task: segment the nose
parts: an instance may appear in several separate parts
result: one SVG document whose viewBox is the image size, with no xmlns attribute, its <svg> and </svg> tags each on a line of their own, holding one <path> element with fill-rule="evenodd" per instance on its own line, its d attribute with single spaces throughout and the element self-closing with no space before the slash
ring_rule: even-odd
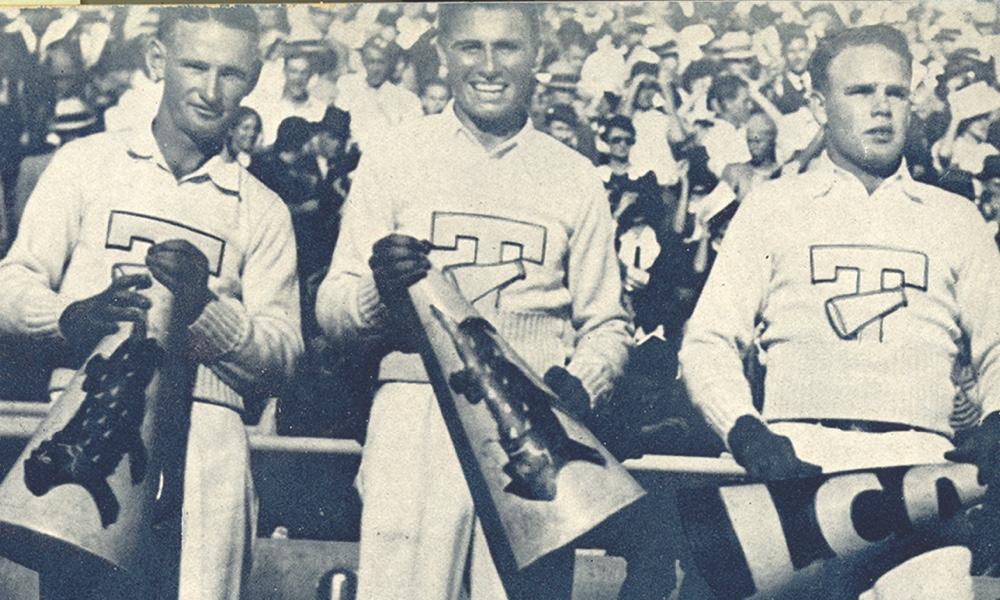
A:
<svg viewBox="0 0 1000 600">
<path fill-rule="evenodd" d="M 487 75 L 491 75 L 496 73 L 496 62 L 493 47 L 487 46 L 484 51 L 481 66 L 482 71 Z"/>
<path fill-rule="evenodd" d="M 878 90 L 874 95 L 872 109 L 872 115 L 890 115 L 891 113 L 889 98 L 885 90 Z"/>
<path fill-rule="evenodd" d="M 216 104 L 220 96 L 221 78 L 217 69 L 209 69 L 205 74 L 201 91 L 202 98 L 206 104 L 212 105 Z"/>
</svg>

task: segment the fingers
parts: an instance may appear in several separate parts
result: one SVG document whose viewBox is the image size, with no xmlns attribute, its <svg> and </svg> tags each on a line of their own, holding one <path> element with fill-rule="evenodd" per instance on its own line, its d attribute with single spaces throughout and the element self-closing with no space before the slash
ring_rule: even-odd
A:
<svg viewBox="0 0 1000 600">
<path fill-rule="evenodd" d="M 130 288 L 143 289 L 147 289 L 153 284 L 150 276 L 144 273 L 135 273 L 124 275 L 113 280 L 107 289 L 108 292 L 115 292 L 121 290 L 126 290 Z"/>
</svg>

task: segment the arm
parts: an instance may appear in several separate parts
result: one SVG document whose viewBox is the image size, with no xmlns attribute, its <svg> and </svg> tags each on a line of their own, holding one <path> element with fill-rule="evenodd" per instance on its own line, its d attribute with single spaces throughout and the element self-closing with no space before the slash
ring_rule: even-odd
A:
<svg viewBox="0 0 1000 600">
<path fill-rule="evenodd" d="M 615 381 L 623 372 L 632 338 L 632 326 L 621 303 L 622 282 L 617 259 L 614 251 L 611 224 L 602 187 L 596 179 L 583 191 L 584 210 L 569 240 L 569 253 L 567 265 L 567 281 L 572 300 L 572 320 L 576 333 L 576 347 L 567 370 L 581 380 L 594 405 L 609 393 Z"/>
<path fill-rule="evenodd" d="M 288 210 L 276 198 L 270 210 L 262 216 L 243 264 L 241 283 L 241 297 L 223 296 L 207 302 L 199 317 L 189 326 L 191 354 L 243 397 L 264 397 L 277 393 L 293 375 L 296 361 L 303 351 L 300 324 L 300 309 L 294 237 Z"/>
<path fill-rule="evenodd" d="M 725 439 L 739 417 L 746 415 L 759 417 L 752 403 L 750 387 L 744 375 L 742 359 L 752 343 L 755 325 L 767 291 L 767 283 L 770 277 L 771 263 L 760 232 L 766 225 L 762 208 L 766 204 L 757 191 L 750 194 L 733 218 L 693 314 L 688 323 L 679 358 L 685 383 L 693 403 L 703 412 L 710 425 Z"/>
<path fill-rule="evenodd" d="M 64 269 L 69 260 L 78 235 L 82 216 L 81 193 L 76 184 L 90 176 L 79 172 L 79 157 L 73 156 L 71 146 L 57 152 L 39 180 L 27 203 L 19 228 L 19 233 L 9 253 L 0 264 L 0 289 L 5 290 L 0 296 L 0 333 L 56 341 L 62 340 L 58 328 L 58 320 L 63 311 L 75 298 L 66 298 L 59 295 Z"/>
<path fill-rule="evenodd" d="M 331 266 L 318 291 L 316 304 L 317 320 L 324 333 L 340 343 L 348 343 L 359 338 L 383 335 L 388 316 L 386 307 L 380 299 L 368 261 L 375 242 L 395 230 L 391 199 L 384 194 L 384 181 L 379 183 L 380 167 L 370 150 L 364 154 L 352 181 L 351 190 L 343 209 L 341 231 L 333 256 Z"/>
</svg>

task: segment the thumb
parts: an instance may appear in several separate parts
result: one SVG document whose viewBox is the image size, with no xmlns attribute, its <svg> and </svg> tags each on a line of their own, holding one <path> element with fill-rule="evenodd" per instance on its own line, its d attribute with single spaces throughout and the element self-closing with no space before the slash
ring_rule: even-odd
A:
<svg viewBox="0 0 1000 600">
<path fill-rule="evenodd" d="M 975 459 L 974 444 L 970 441 L 967 442 L 956 448 L 945 453 L 944 458 L 950 461 L 964 463 L 972 463 Z"/>
</svg>

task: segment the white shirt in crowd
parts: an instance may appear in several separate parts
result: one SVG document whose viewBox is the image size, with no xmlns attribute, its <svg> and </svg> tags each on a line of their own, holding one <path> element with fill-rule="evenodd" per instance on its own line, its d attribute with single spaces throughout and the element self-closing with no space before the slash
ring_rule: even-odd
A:
<svg viewBox="0 0 1000 600">
<path fill-rule="evenodd" d="M 364 73 L 344 74 L 338 81 L 338 94 L 335 106 L 350 113 L 352 134 L 363 149 L 367 142 L 406 121 L 421 117 L 423 113 L 419 98 L 413 92 L 387 81 L 377 88 L 373 88 L 368 85 Z"/>
</svg>

